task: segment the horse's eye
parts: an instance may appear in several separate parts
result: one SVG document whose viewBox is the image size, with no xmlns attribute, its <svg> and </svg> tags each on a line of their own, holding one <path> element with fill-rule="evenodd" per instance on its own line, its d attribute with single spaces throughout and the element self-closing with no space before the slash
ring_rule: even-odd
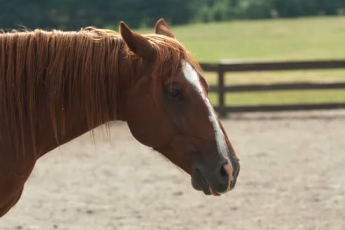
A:
<svg viewBox="0 0 345 230">
<path fill-rule="evenodd" d="M 175 98 L 180 98 L 181 96 L 181 94 L 179 90 L 172 88 L 170 88 L 169 91 L 169 96 Z"/>
</svg>

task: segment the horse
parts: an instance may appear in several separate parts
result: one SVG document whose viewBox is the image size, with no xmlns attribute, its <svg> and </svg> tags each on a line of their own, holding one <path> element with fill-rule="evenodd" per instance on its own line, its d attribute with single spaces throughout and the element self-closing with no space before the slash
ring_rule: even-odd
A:
<svg viewBox="0 0 345 230">
<path fill-rule="evenodd" d="M 207 195 L 219 196 L 228 192 L 235 187 L 240 168 L 239 160 L 219 119 L 212 106 L 208 97 L 209 86 L 198 63 L 173 34 L 163 18 L 155 24 L 155 34 L 140 34 L 133 31 L 121 20 L 118 31 L 93 27 L 85 27 L 77 31 L 47 30 L 38 29 L 30 30 L 26 29 L 0 32 L 0 217 L 8 213 L 21 197 L 25 184 L 39 158 L 54 149 L 102 125 L 109 126 L 110 121 L 126 121 L 133 137 L 142 144 L 160 153 L 190 176 L 193 188 Z"/>
</svg>

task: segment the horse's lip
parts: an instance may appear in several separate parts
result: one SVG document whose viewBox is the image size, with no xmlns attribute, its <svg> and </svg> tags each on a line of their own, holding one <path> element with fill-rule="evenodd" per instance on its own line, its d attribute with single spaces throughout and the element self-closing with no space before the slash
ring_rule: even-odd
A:
<svg viewBox="0 0 345 230">
<path fill-rule="evenodd" d="M 211 186 L 209 186 L 209 190 L 212 195 L 215 196 L 221 196 L 221 193 L 219 193 L 214 190 L 213 190 Z"/>
<path fill-rule="evenodd" d="M 192 184 L 193 188 L 199 191 L 203 191 L 205 195 L 207 195 L 220 196 L 221 194 L 213 189 L 207 182 L 204 176 L 201 171 L 197 170 L 196 170 L 192 177 Z"/>
<path fill-rule="evenodd" d="M 205 195 L 221 196 L 221 193 L 216 192 L 212 187 L 208 185 L 206 186 L 200 186 L 200 185 L 196 180 L 192 178 L 192 184 L 193 188 L 197 190 L 198 191 L 203 191 Z"/>
<path fill-rule="evenodd" d="M 192 178 L 192 184 L 193 188 L 199 191 L 203 191 L 205 195 L 211 195 L 211 190 L 210 192 L 209 186 L 205 178 L 199 170 L 196 170 L 193 174 L 191 180 Z"/>
</svg>

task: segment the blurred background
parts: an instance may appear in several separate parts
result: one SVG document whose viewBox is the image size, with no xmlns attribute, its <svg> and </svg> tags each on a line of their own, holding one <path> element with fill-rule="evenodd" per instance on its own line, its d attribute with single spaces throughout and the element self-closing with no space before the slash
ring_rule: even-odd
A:
<svg viewBox="0 0 345 230">
<path fill-rule="evenodd" d="M 0 0 L 0 30 L 20 29 L 22 25 L 28 28 L 75 30 L 88 26 L 93 26 L 118 30 L 119 21 L 125 21 L 131 28 L 140 33 L 153 33 L 153 26 L 159 18 L 163 17 L 171 27 L 176 37 L 195 57 L 203 65 L 206 78 L 212 87 L 210 99 L 222 116 L 222 122 L 241 161 L 241 171 L 236 188 L 229 194 L 219 198 L 207 197 L 191 188 L 189 177 L 154 152 L 135 141 L 125 124 L 115 123 L 111 143 L 102 135 L 102 131 L 96 130 L 96 143 L 87 134 L 48 154 L 40 160 L 27 184 L 22 198 L 15 208 L 0 221 L 0 230 L 23 229 L 27 230 L 50 229 L 176 229 L 223 230 L 234 229 L 345 230 L 345 110 L 345 44 L 345 0 L 101 0 L 97 1 L 85 0 Z"/>
<path fill-rule="evenodd" d="M 0 0 L 1 10 L 0 19 L 2 28 L 12 28 L 19 24 L 23 24 L 31 28 L 53 28 L 78 29 L 90 25 L 101 27 L 112 27 L 118 24 L 119 20 L 124 20 L 132 27 L 153 26 L 158 18 L 163 17 L 172 25 L 179 25 L 197 22 L 226 21 L 240 19 L 260 19 L 283 18 L 293 18 L 305 16 L 338 15 L 345 15 L 345 2 L 342 0 L 305 0 L 301 1 L 295 0 L 190 0 L 186 1 L 182 0 L 129 0 L 123 1 L 119 0 L 115 1 L 67 0 L 56 1 L 52 0 L 34 0 L 30 1 L 22 0 L 10 0 L 12 1 Z"/>
</svg>

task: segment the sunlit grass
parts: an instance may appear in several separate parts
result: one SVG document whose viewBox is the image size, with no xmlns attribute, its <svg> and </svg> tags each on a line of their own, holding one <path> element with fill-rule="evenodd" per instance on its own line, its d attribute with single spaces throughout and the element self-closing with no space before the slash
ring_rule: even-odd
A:
<svg viewBox="0 0 345 230">
<path fill-rule="evenodd" d="M 311 70 L 297 71 L 285 71 L 277 72 L 273 71 L 271 72 L 267 71 L 263 72 L 256 72 L 242 73 L 244 72 L 227 73 L 226 76 L 225 81 L 227 85 L 246 84 L 278 83 L 299 82 L 330 82 L 345 81 L 345 69 L 341 70 L 317 70 L 309 71 Z M 208 72 L 205 73 L 205 77 L 210 84 L 217 84 L 217 74 Z"/>
<path fill-rule="evenodd" d="M 320 17 L 318 18 L 307 18 L 280 20 L 235 21 L 231 22 L 203 24 L 197 24 L 172 28 L 175 35 L 199 61 L 216 62 L 222 59 L 244 59 L 248 60 L 267 59 L 273 60 L 280 59 L 290 59 L 294 60 L 299 59 L 320 59 L 345 58 L 345 17 Z"/>
<path fill-rule="evenodd" d="M 302 104 L 313 103 L 339 102 L 345 102 L 345 90 L 321 90 L 323 91 L 315 90 L 307 90 L 305 91 L 286 91 L 256 92 L 236 93 L 226 94 L 225 100 L 227 105 L 244 105 L 281 104 L 291 104 L 298 103 Z M 218 104 L 217 100 L 218 96 L 214 93 L 210 93 L 210 98 L 214 104 L 214 106 Z"/>
</svg>

